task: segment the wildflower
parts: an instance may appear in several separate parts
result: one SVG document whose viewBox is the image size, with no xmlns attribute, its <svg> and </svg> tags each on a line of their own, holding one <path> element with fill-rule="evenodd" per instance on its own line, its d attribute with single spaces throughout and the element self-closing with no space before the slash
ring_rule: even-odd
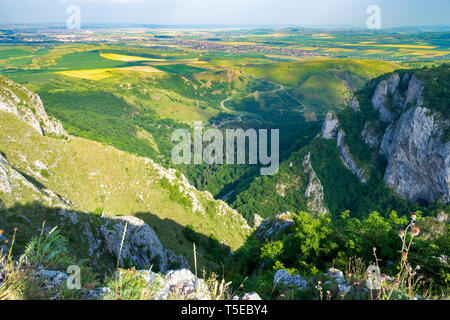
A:
<svg viewBox="0 0 450 320">
<path fill-rule="evenodd" d="M 0 229 L 0 234 L 1 236 L 4 232 L 4 231 Z"/>
<path fill-rule="evenodd" d="M 420 231 L 420 230 L 417 226 L 413 226 L 411 229 L 411 232 L 413 236 L 415 236 L 419 235 Z"/>
<path fill-rule="evenodd" d="M 407 260 L 407 256 L 408 256 L 407 252 L 402 252 L 402 260 Z"/>
<path fill-rule="evenodd" d="M 420 265 L 417 265 L 415 269 L 418 270 L 422 269 L 421 268 Z"/>
<path fill-rule="evenodd" d="M 386 279 L 386 274 L 382 274 L 380 275 L 381 281 L 385 281 Z"/>
<path fill-rule="evenodd" d="M 404 231 L 400 229 L 398 232 L 399 237 L 402 238 L 404 237 Z"/>
<path fill-rule="evenodd" d="M 400 280 L 396 278 L 393 280 L 394 284 L 399 284 L 400 282 Z"/>
<path fill-rule="evenodd" d="M 18 228 L 16 226 L 14 229 L 14 232 L 17 232 L 18 230 Z"/>
<path fill-rule="evenodd" d="M 411 212 L 411 216 L 412 220 L 416 220 L 417 217 L 415 212 Z"/>
</svg>

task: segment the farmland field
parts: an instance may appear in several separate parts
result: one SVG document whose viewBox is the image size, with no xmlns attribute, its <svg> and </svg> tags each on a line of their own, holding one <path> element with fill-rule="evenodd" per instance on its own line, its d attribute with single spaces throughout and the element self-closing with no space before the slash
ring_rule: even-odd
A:
<svg viewBox="0 0 450 320">
<path fill-rule="evenodd" d="M 128 152 L 150 157 L 156 161 L 170 166 L 170 151 L 173 144 L 170 139 L 171 129 L 191 127 L 194 121 L 202 121 L 205 125 L 225 128 L 243 124 L 256 127 L 279 127 L 281 131 L 281 143 L 287 156 L 292 149 L 299 148 L 314 135 L 327 111 L 343 109 L 348 105 L 351 95 L 367 81 L 384 73 L 404 68 L 438 65 L 450 59 L 450 45 L 447 38 L 439 33 L 415 35 L 391 33 L 372 34 L 360 31 L 293 29 L 276 29 L 222 30 L 148 30 L 144 35 L 138 31 L 129 30 L 126 34 L 134 40 L 111 43 L 106 42 L 74 43 L 53 42 L 51 46 L 21 44 L 0 46 L 0 74 L 20 83 L 39 94 L 51 115 L 59 119 L 71 134 L 108 144 Z M 239 175 L 227 181 L 217 182 L 225 175 L 220 167 L 211 180 L 195 183 L 200 188 L 209 188 L 215 195 L 227 193 Z M 192 182 L 199 181 L 197 169 L 182 168 Z M 244 169 L 248 175 L 252 168 Z"/>
</svg>

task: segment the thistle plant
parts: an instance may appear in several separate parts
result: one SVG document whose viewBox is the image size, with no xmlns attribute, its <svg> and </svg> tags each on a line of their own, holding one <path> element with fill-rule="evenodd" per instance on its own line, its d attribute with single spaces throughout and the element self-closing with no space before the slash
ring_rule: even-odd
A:
<svg viewBox="0 0 450 320">
<path fill-rule="evenodd" d="M 399 270 L 396 276 L 393 280 L 389 281 L 386 275 L 380 275 L 381 287 L 380 293 L 377 298 L 385 299 L 387 300 L 391 299 L 394 292 L 400 290 L 405 290 L 410 300 L 415 298 L 415 293 L 420 285 L 423 284 L 423 276 L 416 273 L 420 270 L 420 266 L 412 267 L 408 260 L 411 247 L 413 243 L 413 239 L 419 235 L 420 231 L 419 227 L 415 225 L 417 217 L 416 213 L 412 212 L 411 215 L 411 220 L 405 229 L 401 229 L 397 232 L 402 242 L 402 247 L 400 253 L 400 263 L 398 268 Z M 378 261 L 375 250 L 374 248 L 374 254 L 378 266 Z"/>
<path fill-rule="evenodd" d="M 56 226 L 46 234 L 42 231 L 39 237 L 35 237 L 27 244 L 25 251 L 20 260 L 24 263 L 34 267 L 39 267 L 46 269 L 51 266 L 56 267 L 66 266 L 72 263 L 72 258 L 66 248 L 67 242 L 66 238 L 61 235 Z"/>
<path fill-rule="evenodd" d="M 24 268 L 19 268 L 13 260 L 12 258 L 12 254 L 17 232 L 17 228 L 14 228 L 14 233 L 12 237 L 11 245 L 6 256 L 4 250 L 6 247 L 4 245 L 0 251 L 0 300 L 13 300 L 21 298 L 29 280 L 29 270 Z M 9 243 L 9 241 L 5 239 L 4 243 L 5 245 Z M 3 230 L 0 230 L 0 235 L 3 235 Z"/>
</svg>

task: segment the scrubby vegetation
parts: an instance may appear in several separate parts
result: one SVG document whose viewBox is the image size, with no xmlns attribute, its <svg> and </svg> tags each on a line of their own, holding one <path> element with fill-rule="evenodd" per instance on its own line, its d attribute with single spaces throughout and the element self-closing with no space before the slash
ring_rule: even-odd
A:
<svg viewBox="0 0 450 320">
<path fill-rule="evenodd" d="M 323 299 L 332 298 L 336 299 L 358 298 L 353 295 L 337 294 L 332 282 L 323 285 L 326 280 L 321 273 L 332 267 L 345 270 L 345 276 L 351 287 L 357 291 L 363 289 L 368 276 L 365 272 L 370 265 L 377 265 L 384 276 L 382 289 L 363 296 L 367 299 L 413 299 L 417 293 L 424 297 L 439 297 L 448 296 L 450 268 L 440 257 L 443 252 L 449 252 L 450 228 L 443 222 L 439 233 L 430 232 L 429 223 L 438 224 L 433 218 L 423 218 L 418 211 L 409 219 L 405 216 L 400 216 L 394 211 L 385 219 L 379 213 L 374 212 L 364 219 L 351 218 L 348 211 L 344 211 L 338 219 L 327 216 L 316 218 L 305 212 L 293 216 L 293 222 L 288 229 L 269 238 L 262 238 L 254 233 L 245 244 L 231 259 L 227 273 L 234 284 L 242 283 L 249 274 L 249 279 L 245 281 L 248 290 L 256 290 L 263 297 L 269 299 L 283 298 L 282 293 L 286 294 L 286 288 L 281 287 L 274 289 L 272 284 L 274 275 L 278 270 L 288 270 L 291 275 L 297 274 L 312 283 L 313 290 L 290 292 L 297 298 L 314 298 L 320 294 Z M 314 288 L 318 282 L 321 289 Z M 327 297 L 326 290 L 332 294 Z"/>
</svg>

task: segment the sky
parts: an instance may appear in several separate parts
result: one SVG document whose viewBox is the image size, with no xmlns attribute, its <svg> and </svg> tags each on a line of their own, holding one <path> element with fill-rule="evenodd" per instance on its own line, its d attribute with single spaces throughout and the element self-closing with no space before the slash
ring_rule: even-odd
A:
<svg viewBox="0 0 450 320">
<path fill-rule="evenodd" d="M 364 27 L 369 16 L 366 12 L 368 6 L 377 5 L 381 11 L 381 28 L 387 28 L 405 26 L 423 26 L 450 25 L 450 0 L 0 0 L 0 25 L 16 23 L 65 23 L 68 17 L 67 8 L 71 5 L 76 5 L 80 8 L 82 24 L 105 23 L 147 24 L 158 25 L 219 25 L 240 26 L 251 25 L 272 26 L 276 25 L 285 26 L 332 26 L 341 25 L 359 27 Z"/>
</svg>

